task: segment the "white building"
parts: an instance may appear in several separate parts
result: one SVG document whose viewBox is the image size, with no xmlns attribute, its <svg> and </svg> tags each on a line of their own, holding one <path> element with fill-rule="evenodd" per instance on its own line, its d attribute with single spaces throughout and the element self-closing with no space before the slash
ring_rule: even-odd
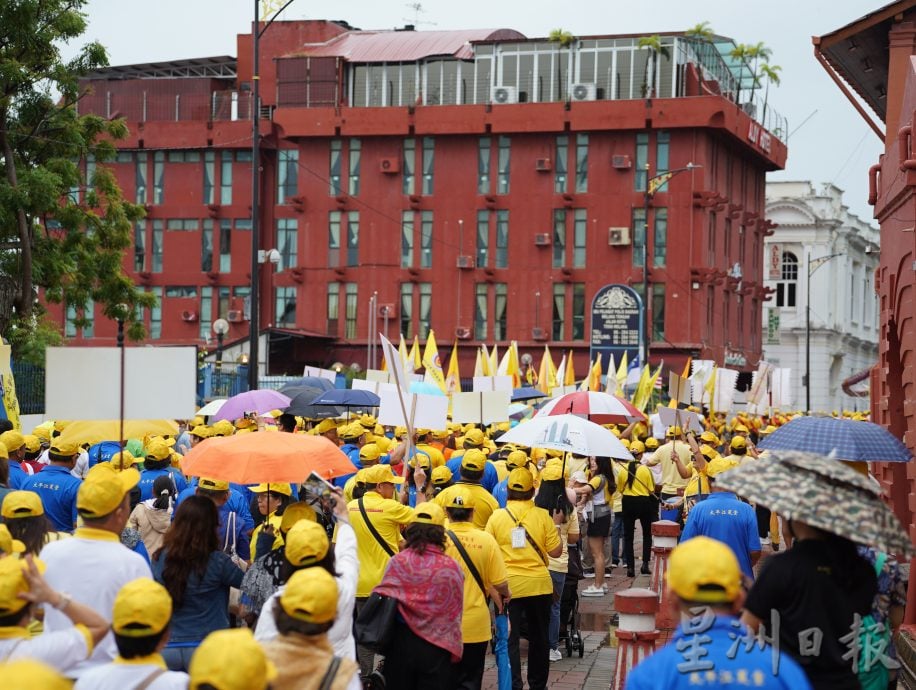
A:
<svg viewBox="0 0 916 690">
<path fill-rule="evenodd" d="M 842 201 L 842 190 L 828 183 L 818 191 L 810 181 L 767 182 L 766 189 L 766 217 L 777 225 L 773 234 L 765 240 L 765 284 L 774 290 L 763 311 L 763 350 L 765 359 L 777 366 L 791 369 L 792 409 L 805 410 L 809 403 L 803 377 L 808 367 L 806 356 L 810 342 L 810 411 L 859 410 L 868 409 L 868 397 L 853 397 L 843 390 L 867 391 L 867 379 L 851 387 L 847 380 L 871 368 L 877 362 L 878 314 L 874 275 L 878 263 L 879 229 L 850 213 Z M 810 341 L 806 337 L 806 316 L 810 307 Z"/>
</svg>

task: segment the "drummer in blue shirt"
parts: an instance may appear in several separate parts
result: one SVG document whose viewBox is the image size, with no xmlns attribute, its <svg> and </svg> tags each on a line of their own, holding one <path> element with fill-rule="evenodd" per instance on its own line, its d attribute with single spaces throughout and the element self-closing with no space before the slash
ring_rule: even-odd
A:
<svg viewBox="0 0 916 690">
<path fill-rule="evenodd" d="M 77 519 L 76 499 L 82 481 L 71 474 L 79 455 L 80 449 L 77 444 L 55 440 L 51 445 L 48 456 L 50 462 L 41 472 L 26 479 L 19 488 L 38 494 L 42 502 L 46 516 L 56 531 L 73 532 L 76 527 Z"/>
<path fill-rule="evenodd" d="M 774 690 L 810 690 L 811 686 L 804 672 L 794 659 L 765 643 L 760 643 L 743 625 L 737 617 L 743 604 L 742 573 L 735 555 L 727 545 L 707 537 L 700 536 L 682 543 L 673 550 L 668 561 L 667 583 L 676 617 L 683 621 L 668 644 L 648 657 L 628 673 L 625 690 L 646 690 L 658 688 L 673 690 L 692 690 L 698 687 L 727 687 L 744 686 Z"/>
</svg>

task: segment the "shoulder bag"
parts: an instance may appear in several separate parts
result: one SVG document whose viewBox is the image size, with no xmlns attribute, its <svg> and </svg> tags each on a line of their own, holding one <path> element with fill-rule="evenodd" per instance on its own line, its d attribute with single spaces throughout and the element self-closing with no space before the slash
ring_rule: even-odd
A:
<svg viewBox="0 0 916 690">
<path fill-rule="evenodd" d="M 331 690 L 333 682 L 336 678 L 341 662 L 341 657 L 334 656 L 331 661 L 329 666 L 323 677 L 318 689 L 319 690 Z"/>
<path fill-rule="evenodd" d="M 365 509 L 364 504 L 363 497 L 358 498 L 358 507 L 369 531 L 389 557 L 393 557 L 395 553 L 387 542 L 379 533 L 369 518 Z"/>
<path fill-rule="evenodd" d="M 447 530 L 446 533 L 454 545 L 472 576 L 481 590 L 485 600 L 488 601 L 489 597 L 480 574 L 460 540 L 452 530 Z"/>
<path fill-rule="evenodd" d="M 397 612 L 398 601 L 396 599 L 373 592 L 367 599 L 365 604 L 361 607 L 354 626 L 354 635 L 358 644 L 378 654 L 384 654 L 394 634 Z"/>
</svg>

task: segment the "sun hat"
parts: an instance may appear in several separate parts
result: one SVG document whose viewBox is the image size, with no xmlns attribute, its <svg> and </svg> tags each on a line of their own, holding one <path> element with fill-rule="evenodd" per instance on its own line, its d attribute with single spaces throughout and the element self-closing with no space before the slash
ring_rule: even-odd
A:
<svg viewBox="0 0 916 690">
<path fill-rule="evenodd" d="M 703 536 L 696 536 L 678 545 L 670 554 L 666 578 L 669 589 L 682 599 L 690 602 L 713 603 L 725 603 L 734 601 L 739 595 L 741 590 L 741 570 L 736 557 L 730 548 L 722 542 Z"/>
<path fill-rule="evenodd" d="M 284 551 L 286 559 L 295 567 L 313 565 L 325 558 L 329 549 L 329 541 L 327 533 L 324 528 L 316 522 L 309 520 L 300 520 L 291 527 L 286 535 Z"/>
<path fill-rule="evenodd" d="M 29 517 L 35 517 L 44 515 L 44 510 L 40 495 L 31 491 L 15 490 L 10 492 L 3 498 L 2 507 L 0 507 L 0 514 L 5 519 L 11 519 Z"/>
<path fill-rule="evenodd" d="M 286 614 L 295 619 L 309 623 L 318 624 L 329 623 L 335 619 L 337 612 L 338 588 L 335 578 L 323 568 L 309 568 L 296 572 L 291 576 L 279 598 L 280 606 Z"/>
<path fill-rule="evenodd" d="M 77 511 L 84 518 L 95 519 L 102 518 L 110 514 L 121 505 L 125 495 L 139 483 L 140 473 L 134 468 L 129 468 L 121 472 L 116 471 L 109 463 L 100 463 L 90 469 L 78 491 L 77 498 Z"/>
<path fill-rule="evenodd" d="M 149 578 L 139 578 L 125 584 L 119 591 L 113 604 L 111 628 L 115 634 L 127 637 L 148 637 L 162 632 L 169 623 L 172 615 L 172 600 L 167 590 L 160 584 Z"/>
<path fill-rule="evenodd" d="M 189 668 L 190 683 L 189 690 L 197 690 L 202 686 L 208 685 L 219 690 L 265 690 L 270 682 L 276 678 L 277 674 L 276 668 L 266 655 L 261 645 L 256 642 L 251 631 L 246 628 L 231 628 L 210 633 L 198 647 L 192 658 Z"/>
</svg>

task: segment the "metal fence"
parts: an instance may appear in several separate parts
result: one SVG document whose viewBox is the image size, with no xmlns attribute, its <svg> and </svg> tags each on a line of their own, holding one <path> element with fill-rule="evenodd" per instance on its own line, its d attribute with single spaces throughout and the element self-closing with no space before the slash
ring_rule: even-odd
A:
<svg viewBox="0 0 916 690">
<path fill-rule="evenodd" d="M 43 414 L 45 407 L 45 368 L 23 362 L 13 362 L 11 367 L 21 414 Z"/>
</svg>

